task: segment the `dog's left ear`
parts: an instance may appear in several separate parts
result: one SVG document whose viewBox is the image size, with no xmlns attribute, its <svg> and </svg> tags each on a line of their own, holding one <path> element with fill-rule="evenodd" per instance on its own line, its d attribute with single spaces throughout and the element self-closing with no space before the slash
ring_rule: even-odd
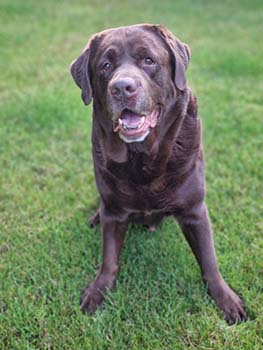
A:
<svg viewBox="0 0 263 350">
<path fill-rule="evenodd" d="M 89 70 L 90 52 L 91 50 L 91 45 L 92 41 L 90 41 L 86 47 L 81 55 L 71 63 L 70 67 L 70 71 L 75 82 L 82 91 L 81 97 L 85 105 L 87 105 L 91 102 L 93 95 L 92 93 L 91 78 Z"/>
<path fill-rule="evenodd" d="M 163 39 L 170 49 L 173 56 L 174 70 L 174 75 L 173 79 L 176 86 L 179 90 L 183 91 L 187 87 L 186 72 L 188 65 L 190 61 L 190 55 L 191 57 L 190 49 L 188 45 L 182 42 L 171 33 L 168 29 L 161 25 L 155 25 L 155 30 L 159 36 Z"/>
</svg>

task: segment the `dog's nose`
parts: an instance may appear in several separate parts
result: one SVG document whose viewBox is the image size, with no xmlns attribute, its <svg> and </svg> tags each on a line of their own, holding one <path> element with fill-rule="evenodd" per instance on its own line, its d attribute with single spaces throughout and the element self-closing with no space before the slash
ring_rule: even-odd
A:
<svg viewBox="0 0 263 350">
<path fill-rule="evenodd" d="M 123 96 L 123 97 L 130 98 L 136 95 L 137 93 L 138 85 L 137 83 L 134 79 L 127 77 L 126 78 L 122 78 L 117 80 L 112 83 L 110 87 L 110 91 L 113 97 L 119 98 Z"/>
</svg>

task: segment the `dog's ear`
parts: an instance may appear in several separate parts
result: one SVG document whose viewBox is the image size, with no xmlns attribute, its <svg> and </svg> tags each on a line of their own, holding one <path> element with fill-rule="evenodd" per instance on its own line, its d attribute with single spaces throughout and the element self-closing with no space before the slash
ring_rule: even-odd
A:
<svg viewBox="0 0 263 350">
<path fill-rule="evenodd" d="M 182 91 L 186 88 L 187 84 L 186 77 L 186 70 L 188 66 L 190 59 L 191 54 L 189 46 L 178 39 L 167 29 L 161 25 L 155 25 L 155 29 L 157 33 L 165 42 L 168 46 L 172 54 L 173 58 L 174 67 L 173 78 L 175 84 L 178 89 Z"/>
<path fill-rule="evenodd" d="M 75 82 L 79 87 L 82 91 L 81 96 L 85 105 L 86 105 L 90 104 L 93 95 L 92 92 L 91 80 L 89 68 L 91 45 L 92 41 L 90 41 L 86 47 L 81 55 L 71 63 L 70 67 L 70 71 Z"/>
</svg>

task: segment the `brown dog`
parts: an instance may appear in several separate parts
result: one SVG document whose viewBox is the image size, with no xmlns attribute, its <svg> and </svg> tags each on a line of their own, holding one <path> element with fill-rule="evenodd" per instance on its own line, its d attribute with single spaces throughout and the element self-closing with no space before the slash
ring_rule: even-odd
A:
<svg viewBox="0 0 263 350">
<path fill-rule="evenodd" d="M 172 215 L 177 219 L 188 242 L 200 266 L 203 278 L 208 287 L 209 293 L 223 312 L 226 320 L 230 323 L 244 320 L 246 316 L 241 299 L 234 293 L 221 276 L 217 265 L 210 223 L 205 202 L 205 184 L 203 151 L 201 139 L 201 124 L 198 114 L 196 100 L 187 84 L 185 74 L 190 58 L 190 51 L 187 45 L 179 41 L 164 26 L 144 24 L 107 30 L 93 36 L 81 55 L 71 64 L 71 72 L 76 84 L 82 89 L 82 99 L 87 106 L 93 98 L 93 128 L 92 137 L 94 166 L 97 186 L 100 196 L 100 207 L 90 221 L 93 226 L 101 221 L 103 236 L 103 262 L 99 273 L 94 281 L 84 290 L 81 301 L 81 309 L 92 314 L 102 302 L 106 291 L 114 287 L 119 266 L 118 261 L 128 224 L 132 222 L 141 223 L 153 230 L 165 216 Z"/>
</svg>

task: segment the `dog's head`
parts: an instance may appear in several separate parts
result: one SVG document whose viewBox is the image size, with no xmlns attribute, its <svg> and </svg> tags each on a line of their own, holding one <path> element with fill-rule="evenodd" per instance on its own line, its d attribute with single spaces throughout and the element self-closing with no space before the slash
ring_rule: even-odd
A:
<svg viewBox="0 0 263 350">
<path fill-rule="evenodd" d="M 143 24 L 106 30 L 93 36 L 81 55 L 71 64 L 71 73 L 76 83 L 82 89 L 82 98 L 85 104 L 89 104 L 93 97 L 95 104 L 105 112 L 112 122 L 113 130 L 118 133 L 121 139 L 127 143 L 143 141 L 154 127 L 162 121 L 162 117 L 170 106 L 174 102 L 179 91 L 184 91 L 187 86 L 185 73 L 190 59 L 190 51 L 187 45 L 175 38 L 165 27 L 158 25 Z"/>
</svg>

